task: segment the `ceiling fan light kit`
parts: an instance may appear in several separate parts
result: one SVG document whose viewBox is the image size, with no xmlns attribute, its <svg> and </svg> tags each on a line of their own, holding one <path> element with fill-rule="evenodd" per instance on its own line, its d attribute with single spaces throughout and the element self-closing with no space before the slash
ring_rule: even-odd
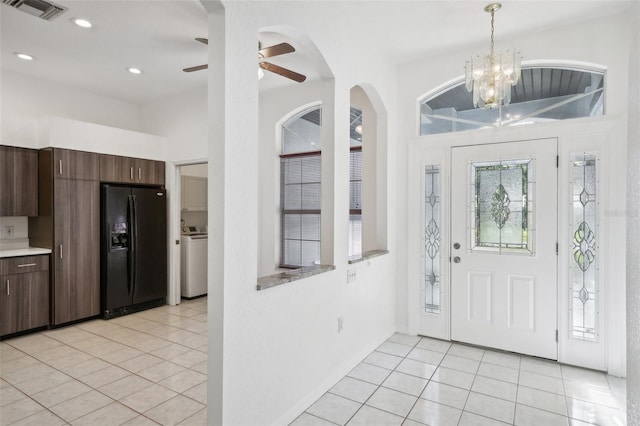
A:
<svg viewBox="0 0 640 426">
<path fill-rule="evenodd" d="M 293 71 L 268 62 L 264 61 L 265 58 L 273 57 L 295 52 L 295 48 L 288 43 L 281 43 L 276 45 L 264 48 L 259 45 L 258 54 L 258 78 L 259 80 L 263 78 L 265 74 L 263 70 L 266 70 L 300 83 L 306 80 L 306 76 Z M 207 64 L 185 68 L 182 70 L 185 72 L 192 72 L 208 68 Z M 196 38 L 196 40 L 204 44 L 208 44 L 208 39 L 204 38 Z"/>
<path fill-rule="evenodd" d="M 477 108 L 481 97 L 485 108 L 493 108 L 511 103 L 511 87 L 518 83 L 521 72 L 521 61 L 520 52 L 507 50 L 499 53 L 494 53 L 494 15 L 501 7 L 501 3 L 491 3 L 483 9 L 491 15 L 491 38 L 490 51 L 489 55 L 472 57 L 465 63 L 465 85 L 467 90 L 473 93 L 473 105 Z"/>
</svg>

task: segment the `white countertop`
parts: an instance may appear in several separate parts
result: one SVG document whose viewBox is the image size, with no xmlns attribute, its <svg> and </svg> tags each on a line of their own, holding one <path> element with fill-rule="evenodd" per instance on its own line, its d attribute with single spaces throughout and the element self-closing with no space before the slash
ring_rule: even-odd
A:
<svg viewBox="0 0 640 426">
<path fill-rule="evenodd" d="M 14 249 L 0 250 L 0 258 L 12 257 L 27 256 L 37 255 L 50 254 L 51 250 L 49 249 L 33 247 L 28 247 L 30 248 Z"/>
</svg>

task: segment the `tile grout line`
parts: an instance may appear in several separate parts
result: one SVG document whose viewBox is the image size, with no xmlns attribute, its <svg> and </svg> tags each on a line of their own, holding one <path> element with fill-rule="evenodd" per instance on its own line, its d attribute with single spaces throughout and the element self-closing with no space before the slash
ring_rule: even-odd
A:
<svg viewBox="0 0 640 426">
<path fill-rule="evenodd" d="M 521 366 L 522 360 L 520 357 L 518 365 L 518 377 L 516 387 L 516 392 L 514 404 L 514 411 L 512 424 L 515 425 L 516 419 L 517 410 L 518 402 L 518 394 L 520 387 L 520 382 Z"/>
<path fill-rule="evenodd" d="M 407 420 L 413 420 L 408 417 L 414 409 L 420 399 L 420 397 L 428 385 L 436 370 L 438 366 L 436 367 L 427 380 L 427 382 L 422 389 L 419 394 L 416 400 L 411 407 L 404 418 L 402 423 L 404 424 Z M 409 359 L 411 358 L 407 358 L 410 353 L 415 349 L 416 349 L 418 344 L 423 340 L 421 336 L 418 336 L 418 340 L 413 346 L 411 350 L 406 354 L 403 360 Z M 401 361 L 398 366 L 403 362 Z M 396 372 L 396 369 L 392 370 Z M 444 360 L 444 355 L 443 358 Z"/>
<path fill-rule="evenodd" d="M 477 375 L 477 371 L 476 373 L 468 391 L 467 395 L 465 399 L 465 402 L 462 409 L 461 410 L 461 414 L 458 420 L 457 424 L 459 425 L 465 412 L 467 412 L 471 413 L 471 412 L 465 410 L 470 396 L 472 391 L 473 385 L 475 382 Z M 479 370 L 481 364 L 484 357 L 484 353 L 483 353 L 478 370 Z"/>
<path fill-rule="evenodd" d="M 138 415 L 148 418 L 142 413 L 123 403 L 118 400 L 111 397 L 105 394 L 97 388 L 82 381 L 81 377 L 87 376 L 94 373 L 105 369 L 110 367 L 103 368 L 79 377 L 75 377 L 43 360 L 26 352 L 22 349 L 13 345 L 7 344 L 12 348 L 41 363 L 70 378 L 71 380 L 68 382 L 75 381 L 85 386 L 89 387 L 91 391 L 80 394 L 59 402 L 51 407 L 52 408 L 55 406 L 62 404 L 80 396 L 88 393 L 94 391 L 110 399 L 111 401 L 110 403 L 104 406 L 96 408 L 95 410 L 86 413 L 79 417 L 80 418 L 84 417 L 93 413 L 105 407 L 114 403 L 114 402 L 126 407 Z M 69 348 L 79 352 L 84 353 L 92 357 L 92 359 L 87 360 L 83 362 L 86 362 L 94 360 L 99 360 L 128 372 L 129 373 L 126 377 L 134 375 L 150 382 L 161 386 L 177 394 L 167 400 L 160 403 L 146 411 L 145 413 L 161 405 L 170 400 L 176 398 L 179 394 L 194 401 L 197 403 L 202 405 L 200 402 L 193 399 L 186 395 L 183 395 L 183 393 L 188 391 L 194 387 L 199 385 L 200 383 L 193 386 L 187 389 L 183 392 L 177 392 L 163 385 L 158 382 L 157 383 L 149 380 L 137 374 L 139 372 L 134 372 L 121 367 L 117 364 L 114 364 L 113 362 L 105 360 L 83 350 L 70 345 L 69 343 L 59 340 L 54 337 L 46 336 L 44 332 L 39 332 L 41 333 L 35 334 L 54 340 L 60 344 L 60 347 Z M 143 353 L 130 359 L 135 358 L 144 354 L 151 354 L 148 352 L 142 351 L 129 345 L 117 341 L 109 337 L 105 337 L 97 334 L 96 330 L 89 330 L 79 327 L 78 329 L 88 333 L 122 345 L 134 349 Z M 59 416 L 49 408 L 43 405 L 32 397 L 24 392 L 19 388 L 10 383 L 9 382 L 4 381 L 34 402 L 44 408 L 48 412 L 59 418 Z M 153 337 L 161 339 L 160 337 L 152 335 L 148 333 L 140 332 L 136 330 L 136 332 L 147 335 Z M 125 326 L 116 323 L 115 325 L 123 328 L 129 330 L 133 330 L 129 327 Z M 188 370 L 194 371 L 199 374 L 203 374 L 188 367 L 180 366 Z M 120 380 L 118 379 L 100 386 L 101 387 Z M 56 387 L 55 385 L 54 387 L 40 391 L 38 393 L 47 391 Z M 181 373 L 177 373 L 162 380 L 165 380 L 176 375 Z M 147 320 L 161 324 L 163 324 L 158 321 L 152 320 Z M 156 357 L 164 360 L 160 362 L 169 361 L 162 359 L 164 358 Z M 191 350 L 198 350 L 193 348 L 187 347 Z M 58 358 L 54 358 L 48 361 L 52 361 Z M 179 344 L 179 343 L 168 341 L 172 343 Z M 67 421 L 61 418 L 62 421 Z M 50 349 L 57 349 L 55 347 Z M 146 320 L 146 318 L 140 317 Z M 30 368 L 29 366 L 24 368 Z M 126 362 L 127 360 L 121 361 Z M 22 370 L 19 369 L 15 371 Z M 23 420 L 21 419 L 16 421 Z M 170 315 L 170 313 L 166 313 Z M 182 345 L 186 347 L 188 346 Z M 27 416 L 26 418 L 31 416 Z M 74 421 L 78 419 L 74 419 Z"/>
<path fill-rule="evenodd" d="M 386 376 L 377 386 L 377 387 L 361 405 L 347 421 L 344 425 L 348 425 L 349 423 L 366 404 L 366 402 L 370 400 L 373 395 L 382 387 L 382 385 L 396 369 L 398 365 L 399 365 L 405 360 L 407 356 L 415 347 L 420 340 L 419 338 L 418 340 L 411 348 L 402 358 L 402 359 Z M 374 352 L 381 346 L 385 343 L 390 341 L 388 340 L 397 333 L 394 333 L 376 348 Z M 379 352 L 388 354 L 389 355 L 398 356 L 400 355 L 386 353 L 386 352 L 379 351 Z M 402 421 L 406 420 L 406 415 Z M 372 407 L 372 408 L 380 409 L 376 407 Z M 394 413 L 390 413 L 390 414 L 398 415 Z M 389 412 L 384 410 L 380 411 Z M 408 344 L 404 346 L 409 346 Z M 361 364 L 364 360 L 360 362 Z M 370 355 L 369 354 L 365 359 Z M 391 343 L 397 343 L 393 342 Z M 398 416 L 401 417 L 403 416 Z"/>
</svg>

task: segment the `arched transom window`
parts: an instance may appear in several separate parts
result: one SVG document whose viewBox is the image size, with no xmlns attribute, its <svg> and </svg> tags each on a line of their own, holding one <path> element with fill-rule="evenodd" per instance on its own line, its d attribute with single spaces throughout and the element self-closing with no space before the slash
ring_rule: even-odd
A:
<svg viewBox="0 0 640 426">
<path fill-rule="evenodd" d="M 427 95 L 420 103 L 420 135 L 426 135 L 500 126 L 530 124 L 536 122 L 559 120 L 604 115 L 604 73 L 592 70 L 554 67 L 529 67 L 522 69 L 522 75 L 517 85 L 512 87 L 511 103 L 493 109 L 483 108 L 474 108 L 472 94 L 466 90 L 463 79 L 443 90 Z"/>
</svg>

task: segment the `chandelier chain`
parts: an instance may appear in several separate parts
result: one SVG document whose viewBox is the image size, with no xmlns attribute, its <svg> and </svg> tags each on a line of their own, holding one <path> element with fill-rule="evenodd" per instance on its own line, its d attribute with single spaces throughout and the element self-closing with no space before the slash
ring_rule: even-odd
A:
<svg viewBox="0 0 640 426">
<path fill-rule="evenodd" d="M 495 12 L 492 8 L 491 15 L 491 38 L 490 53 L 492 57 L 494 54 L 494 16 Z"/>
</svg>

